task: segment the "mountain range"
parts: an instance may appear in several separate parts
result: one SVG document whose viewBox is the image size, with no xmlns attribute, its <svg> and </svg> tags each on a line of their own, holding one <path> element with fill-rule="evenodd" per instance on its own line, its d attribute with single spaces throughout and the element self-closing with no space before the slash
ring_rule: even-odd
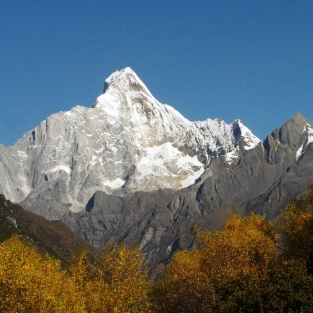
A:
<svg viewBox="0 0 313 313">
<path fill-rule="evenodd" d="M 69 111 L 53 114 L 34 129 L 26 133 L 15 145 L 8 147 L 0 146 L 0 193 L 12 201 L 21 203 L 27 210 L 51 220 L 60 220 L 75 232 L 96 247 L 101 247 L 108 241 L 124 241 L 132 245 L 140 245 L 151 268 L 155 268 L 165 263 L 176 249 L 192 247 L 193 243 L 193 229 L 195 225 L 208 229 L 216 229 L 232 214 L 249 214 L 253 212 L 274 219 L 290 200 L 303 194 L 313 179 L 313 126 L 299 114 L 274 131 L 262 143 L 239 119 L 228 125 L 219 119 L 191 122 L 170 106 L 159 103 L 130 67 L 112 74 L 106 79 L 104 91 L 96 100 L 92 108 L 77 106 Z"/>
</svg>

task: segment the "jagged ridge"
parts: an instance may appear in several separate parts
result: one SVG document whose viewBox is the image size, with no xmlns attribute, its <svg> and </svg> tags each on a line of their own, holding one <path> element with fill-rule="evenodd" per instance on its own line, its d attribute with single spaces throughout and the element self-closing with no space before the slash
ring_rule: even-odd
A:
<svg viewBox="0 0 313 313">
<path fill-rule="evenodd" d="M 193 229 L 195 225 L 208 229 L 214 230 L 220 227 L 230 215 L 235 214 L 246 215 L 252 212 L 263 215 L 270 219 L 276 218 L 290 200 L 299 196 L 307 190 L 307 186 L 313 182 L 313 145 L 310 141 L 312 128 L 302 116 L 297 115 L 267 137 L 265 141 L 252 149 L 246 150 L 231 164 L 225 163 L 225 157 L 217 157 L 213 159 L 197 184 L 179 191 L 167 190 L 162 190 L 151 192 L 138 192 L 122 197 L 115 195 L 108 195 L 100 191 L 95 194 L 89 203 L 88 213 L 68 213 L 63 216 L 63 222 L 68 225 L 77 233 L 94 245 L 100 247 L 108 241 L 124 241 L 130 244 L 140 246 L 149 262 L 150 267 L 156 269 L 162 264 L 166 263 L 173 253 L 178 249 L 186 249 L 193 245 Z M 303 149 L 301 157 L 298 153 L 299 149 Z"/>
<path fill-rule="evenodd" d="M 228 155 L 226 161 L 231 162 L 238 157 L 239 150 L 251 149 L 260 142 L 238 119 L 229 125 L 219 119 L 213 120 L 209 119 L 203 122 L 190 122 L 174 109 L 157 101 L 139 78 L 129 67 L 111 74 L 106 81 L 105 92 L 97 98 L 92 109 L 78 106 L 67 112 L 59 112 L 49 117 L 33 130 L 25 134 L 9 151 L 4 149 L 4 155 L 10 155 L 2 163 L 7 167 L 4 171 L 8 180 L 0 182 L 0 192 L 13 201 L 22 201 L 25 206 L 37 213 L 52 219 L 59 219 L 69 209 L 73 211 L 82 211 L 91 197 L 98 189 L 109 194 L 117 190 L 124 194 L 137 191 L 150 191 L 167 188 L 178 189 L 191 185 L 201 176 L 213 157 Z"/>
</svg>

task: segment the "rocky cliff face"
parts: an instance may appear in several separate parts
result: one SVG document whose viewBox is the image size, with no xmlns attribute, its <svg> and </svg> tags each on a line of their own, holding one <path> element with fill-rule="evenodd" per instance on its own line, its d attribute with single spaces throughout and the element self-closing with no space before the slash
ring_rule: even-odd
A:
<svg viewBox="0 0 313 313">
<path fill-rule="evenodd" d="M 227 156 L 218 157 L 213 159 L 197 184 L 178 191 L 168 190 L 162 190 L 151 192 L 138 192 L 121 197 L 116 194 L 108 195 L 99 191 L 90 200 L 87 213 L 68 213 L 63 216 L 63 222 L 95 246 L 101 246 L 108 241 L 125 241 L 131 244 L 139 245 L 145 254 L 151 268 L 155 268 L 168 260 L 172 253 L 178 249 L 191 247 L 193 243 L 192 233 L 195 225 L 212 230 L 220 227 L 227 217 L 235 213 L 245 215 L 252 212 L 263 215 L 269 218 L 275 218 L 291 199 L 300 195 L 306 191 L 308 184 L 313 183 L 313 129 L 301 115 L 297 115 L 279 129 L 275 130 L 263 143 L 259 143 L 255 148 L 243 151 L 232 165 L 226 162 Z"/>
<path fill-rule="evenodd" d="M 92 109 L 78 106 L 67 112 L 60 112 L 49 117 L 33 130 L 27 133 L 13 146 L 7 149 L 2 148 L 1 158 L 2 170 L 5 179 L 0 179 L 0 192 L 13 201 L 20 201 L 29 209 L 50 219 L 60 219 L 67 210 L 75 212 L 82 211 L 93 194 L 98 190 L 109 194 L 118 189 L 122 195 L 138 191 L 150 191 L 167 188 L 177 190 L 191 185 L 201 176 L 213 157 L 229 154 L 229 162 L 236 158 L 238 151 L 253 148 L 259 141 L 238 119 L 228 126 L 223 120 L 207 120 L 203 122 L 190 122 L 170 106 L 161 104 L 155 99 L 144 84 L 130 68 L 113 73 L 107 80 L 104 93 L 95 102 Z"/>
</svg>

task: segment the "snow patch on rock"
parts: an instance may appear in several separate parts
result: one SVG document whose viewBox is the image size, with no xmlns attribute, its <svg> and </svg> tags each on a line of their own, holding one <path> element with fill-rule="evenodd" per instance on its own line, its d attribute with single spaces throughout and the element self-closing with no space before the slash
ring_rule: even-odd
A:
<svg viewBox="0 0 313 313">
<path fill-rule="evenodd" d="M 303 133 L 304 135 L 305 133 L 307 137 L 306 137 L 305 141 L 301 147 L 297 150 L 296 155 L 296 159 L 298 160 L 304 152 L 306 147 L 310 144 L 313 143 L 313 129 L 311 125 L 307 124 L 304 126 Z"/>
</svg>

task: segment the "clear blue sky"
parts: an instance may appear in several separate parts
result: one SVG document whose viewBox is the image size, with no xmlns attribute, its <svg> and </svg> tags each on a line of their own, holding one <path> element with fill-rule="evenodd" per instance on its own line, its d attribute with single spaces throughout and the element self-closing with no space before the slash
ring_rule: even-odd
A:
<svg viewBox="0 0 313 313">
<path fill-rule="evenodd" d="M 27 131 L 35 127 L 48 116 L 59 111 L 66 111 L 78 104 L 90 107 L 97 96 L 102 93 L 104 79 L 114 71 L 130 65 L 160 102 L 169 104 L 191 120 L 203 120 L 209 118 L 220 118 L 229 123 L 238 118 L 262 140 L 275 129 L 299 112 L 313 123 L 313 1 L 289 0 L 203 1 L 181 0 L 162 1 L 137 0 L 121 1 L 65 1 L 26 1 L 2 0 L 0 12 L 0 144 L 11 145 Z"/>
</svg>

